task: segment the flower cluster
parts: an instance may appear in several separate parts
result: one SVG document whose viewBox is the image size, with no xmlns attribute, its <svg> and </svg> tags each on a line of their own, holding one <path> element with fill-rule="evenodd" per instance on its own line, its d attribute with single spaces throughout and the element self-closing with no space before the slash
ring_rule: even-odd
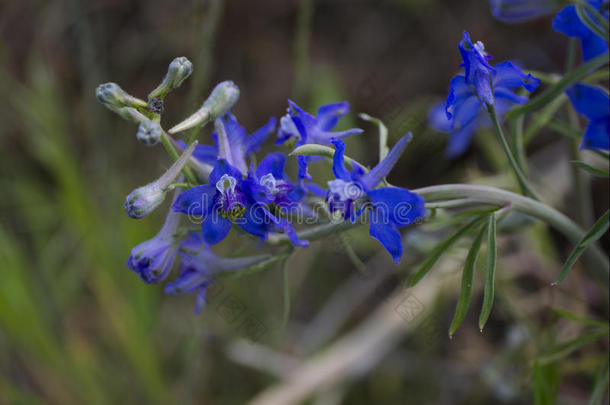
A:
<svg viewBox="0 0 610 405">
<path fill-rule="evenodd" d="M 608 0 L 587 0 L 579 4 L 573 4 L 565 5 L 555 16 L 552 22 L 552 26 L 554 30 L 569 37 L 578 39 L 581 45 L 583 61 L 587 62 L 609 52 L 607 28 L 610 14 Z M 581 148 L 601 150 L 609 150 L 610 136 L 608 117 L 608 92 L 586 84 L 577 84 L 565 91 L 575 109 L 591 121 L 584 132 Z M 491 9 L 494 16 L 502 21 L 510 23 L 517 23 L 537 18 L 552 13 L 565 3 L 557 0 L 490 0 Z"/>
<path fill-rule="evenodd" d="M 519 95 L 515 92 L 519 87 L 531 92 L 538 88 L 540 80 L 522 72 L 520 68 L 510 61 L 505 61 L 493 67 L 489 62 L 491 56 L 486 53 L 483 43 L 479 41 L 473 44 L 468 33 L 464 31 L 462 40 L 458 46 L 463 60 L 464 74 L 456 75 L 451 81 L 449 96 L 444 104 L 438 104 L 432 108 L 429 117 L 429 124 L 436 130 L 450 134 L 447 150 L 447 156 L 452 157 L 460 155 L 468 148 L 472 137 L 478 127 L 491 124 L 486 110 L 492 106 L 497 114 L 502 115 L 514 104 L 524 104 L 528 99 Z"/>
<path fill-rule="evenodd" d="M 256 154 L 266 139 L 276 130 L 276 121 L 273 117 L 261 128 L 249 134 L 231 111 L 239 96 L 239 88 L 228 80 L 217 85 L 199 110 L 166 132 L 160 124 L 164 101 L 168 93 L 180 85 L 192 71 L 192 66 L 186 58 L 177 58 L 171 64 L 163 81 L 144 101 L 130 95 L 113 83 L 102 85 L 97 90 L 98 99 L 108 108 L 139 125 L 136 138 L 148 146 L 161 142 L 174 157 L 181 152 L 171 167 L 156 180 L 131 192 L 126 198 L 125 209 L 128 216 L 138 219 L 147 216 L 162 204 L 168 191 L 176 191 L 164 224 L 157 236 L 134 247 L 126 265 L 147 283 L 158 283 L 167 279 L 177 262 L 180 272 L 177 278 L 165 285 L 165 292 L 169 294 L 197 292 L 196 313 L 205 305 L 205 290 L 225 272 L 241 270 L 270 259 L 268 254 L 234 258 L 222 258 L 215 255 L 211 247 L 225 240 L 231 231 L 252 236 L 261 243 L 284 240 L 296 247 L 307 247 L 309 242 L 297 229 L 302 218 L 320 226 L 335 226 L 332 216 L 317 216 L 311 201 L 325 201 L 331 214 L 339 211 L 342 221 L 354 223 L 358 217 L 368 220 L 370 235 L 381 243 L 397 264 L 403 255 L 402 238 L 398 228 L 414 223 L 425 215 L 424 198 L 406 189 L 387 185 L 385 179 L 403 152 L 411 137 L 410 133 L 400 139 L 383 160 L 369 171 L 354 162 L 351 172 L 346 169 L 343 138 L 362 133 L 358 128 L 341 131 L 333 131 L 339 120 L 349 112 L 349 103 L 341 102 L 321 106 L 315 117 L 288 100 L 288 113 L 280 119 L 276 143 L 297 147 L 314 144 L 335 148 L 331 166 L 336 178 L 323 187 L 314 183 L 307 169 L 310 162 L 321 157 L 299 155 L 297 179 L 293 181 L 286 171 L 287 156 L 282 152 L 270 152 L 256 164 Z M 208 123 L 214 124 L 210 144 L 200 144 L 190 136 L 178 140 L 173 137 L 188 130 L 195 134 Z M 196 222 L 200 227 L 189 225 Z"/>
</svg>

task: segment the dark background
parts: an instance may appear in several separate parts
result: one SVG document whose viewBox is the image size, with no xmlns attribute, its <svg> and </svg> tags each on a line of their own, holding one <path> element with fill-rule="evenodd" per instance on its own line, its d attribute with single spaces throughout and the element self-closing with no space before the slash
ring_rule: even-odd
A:
<svg viewBox="0 0 610 405">
<path fill-rule="evenodd" d="M 453 162 L 444 158 L 445 136 L 426 128 L 427 112 L 432 104 L 445 98 L 449 82 L 461 63 L 457 45 L 465 28 L 475 40 L 482 40 L 496 63 L 511 58 L 536 71 L 563 72 L 568 39 L 551 31 L 551 17 L 510 27 L 493 19 L 486 1 L 395 0 L 389 1 L 157 1 L 24 1 L 0 1 L 0 89 L 1 93 L 0 180 L 0 403 L 159 403 L 242 404 L 277 379 L 270 374 L 241 364 L 227 354 L 236 339 L 248 339 L 303 359 L 322 346 L 304 350 L 298 338 L 332 294 L 357 272 L 344 250 L 344 241 L 334 237 L 297 253 L 290 261 L 291 317 L 282 327 L 282 276 L 278 267 L 222 285 L 260 328 L 248 331 L 223 314 L 221 298 L 214 298 L 201 316 L 192 315 L 195 296 L 164 296 L 160 285 L 145 285 L 123 265 L 132 247 L 155 234 L 165 215 L 165 206 L 139 222 L 124 216 L 124 195 L 159 176 L 170 163 L 162 147 L 147 148 L 135 141 L 135 128 L 98 104 L 93 93 L 98 84 L 112 80 L 141 99 L 158 84 L 174 56 L 187 56 L 194 64 L 194 75 L 166 99 L 163 123 L 167 129 L 194 111 L 217 82 L 232 79 L 242 91 L 233 112 L 250 132 L 285 111 L 288 97 L 313 113 L 322 103 L 349 100 L 353 112 L 340 123 L 340 128 L 362 127 L 366 134 L 348 141 L 348 153 L 366 164 L 376 164 L 377 144 L 376 128 L 356 118 L 360 111 L 383 119 L 390 129 L 390 145 L 408 130 L 416 137 L 390 177 L 391 183 L 411 188 L 451 182 L 478 182 L 511 187 L 513 177 L 494 175 L 506 165 L 492 135 L 484 131 L 467 154 Z M 361 404 L 445 403 L 449 404 L 532 403 L 532 360 L 544 347 L 576 332 L 553 317 L 550 307 L 559 304 L 608 317 L 595 282 L 581 278 L 553 292 L 549 286 L 569 248 L 565 241 L 537 224 L 524 234 L 504 236 L 499 273 L 510 272 L 485 334 L 480 334 L 472 313 L 452 341 L 445 335 L 454 310 L 458 284 L 442 295 L 434 310 L 436 340 L 417 330 L 357 383 L 344 386 L 338 403 Z M 426 248 L 437 242 L 435 229 L 413 230 L 404 265 L 375 285 L 362 287 L 363 301 L 353 302 L 354 312 L 337 332 L 347 331 L 393 291 Z M 548 131 L 537 137 L 529 151 L 540 172 L 555 174 L 547 184 L 558 207 L 574 213 L 565 167 L 554 173 L 565 150 L 558 135 Z M 570 367 L 545 369 L 547 381 L 561 381 L 561 403 L 579 403 L 589 392 L 598 353 L 608 349 L 606 345 L 578 358 Z M 362 229 L 345 234 L 364 262 L 382 250 Z M 218 247 L 219 255 L 257 251 L 248 240 L 236 236 Z M 594 189 L 598 214 L 607 208 L 607 182 L 596 182 Z M 449 273 L 461 270 L 464 246 L 443 265 Z M 328 166 L 317 164 L 312 171 L 322 179 L 329 176 Z M 386 260 L 370 271 L 391 271 Z M 473 302 L 480 302 L 480 282 L 476 284 Z M 208 130 L 199 139 L 209 143 Z"/>
</svg>

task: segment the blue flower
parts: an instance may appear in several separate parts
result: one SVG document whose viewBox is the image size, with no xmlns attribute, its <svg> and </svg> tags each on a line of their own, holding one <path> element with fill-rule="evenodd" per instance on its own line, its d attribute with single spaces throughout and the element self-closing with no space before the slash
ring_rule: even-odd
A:
<svg viewBox="0 0 610 405">
<path fill-rule="evenodd" d="M 600 36 L 595 33 L 580 20 L 577 13 L 575 5 L 568 5 L 558 12 L 553 21 L 552 25 L 554 30 L 570 37 L 580 38 L 584 62 L 608 52 L 608 46 L 607 39 Z M 589 0 L 588 3 L 596 9 L 600 10 L 604 2 L 601 0 Z M 608 11 L 602 14 L 608 19 Z"/>
<path fill-rule="evenodd" d="M 141 279 L 147 283 L 156 283 L 165 279 L 170 272 L 176 256 L 178 248 L 175 238 L 175 234 L 179 223 L 180 215 L 170 210 L 162 228 L 155 237 L 140 244 L 133 248 L 130 256 L 126 263 L 127 267 L 136 273 Z"/>
<path fill-rule="evenodd" d="M 228 142 L 230 146 L 231 157 L 226 160 L 245 174 L 247 167 L 246 162 L 250 155 L 258 150 L 267 137 L 274 131 L 276 124 L 276 119 L 273 117 L 264 125 L 249 135 L 244 127 L 239 123 L 234 115 L 229 112 L 220 118 L 226 132 Z M 203 163 L 214 165 L 219 156 L 219 143 L 218 130 L 212 134 L 214 145 L 198 145 L 192 155 Z M 183 149 L 187 146 L 181 140 L 177 142 Z"/>
<path fill-rule="evenodd" d="M 451 134 L 447 152 L 447 156 L 454 157 L 464 152 L 468 146 L 472 136 L 477 128 L 488 123 L 490 119 L 480 115 L 482 105 L 494 105 L 497 115 L 501 116 L 509 109 L 512 104 L 523 104 L 528 99 L 517 95 L 514 91 L 520 87 L 532 92 L 539 86 L 540 80 L 529 74 L 524 74 L 519 68 L 509 61 L 503 62 L 493 67 L 488 64 L 489 56 L 485 53 L 483 44 L 479 42 L 473 45 L 467 32 L 465 32 L 459 46 L 464 62 L 465 75 L 456 75 L 451 81 L 450 92 L 445 105 L 445 117 L 440 112 L 440 108 L 436 105 L 431 111 L 429 117 L 429 123 L 432 127 L 441 132 L 447 132 Z"/>
<path fill-rule="evenodd" d="M 165 294 L 175 294 L 188 293 L 197 291 L 197 296 L 195 310 L 195 314 L 199 314 L 202 307 L 204 307 L 206 302 L 206 291 L 209 286 L 215 282 L 219 274 L 226 272 L 237 271 L 259 263 L 270 258 L 270 255 L 262 255 L 238 258 L 224 258 L 216 256 L 212 250 L 203 241 L 200 234 L 192 234 L 180 245 L 181 249 L 179 253 L 181 258 L 180 269 L 180 274 L 176 280 L 165 285 Z"/>
<path fill-rule="evenodd" d="M 267 226 L 262 215 L 246 196 L 243 189 L 243 175 L 238 169 L 232 166 L 224 159 L 219 159 L 209 177 L 210 184 L 196 186 L 180 194 L 172 206 L 173 210 L 192 216 L 201 217 L 202 232 L 204 241 L 211 245 L 219 243 L 228 235 L 233 223 L 237 224 L 244 231 L 265 240 L 268 232 Z"/>
<path fill-rule="evenodd" d="M 608 92 L 598 87 L 582 84 L 576 84 L 567 90 L 566 92 L 572 104 L 577 111 L 589 119 L 589 122 L 585 130 L 580 148 L 610 150 L 610 101 Z"/>
<path fill-rule="evenodd" d="M 327 199 L 331 212 L 341 211 L 345 220 L 350 219 L 353 223 L 366 210 L 369 214 L 369 232 L 372 237 L 378 240 L 391 255 L 396 263 L 400 261 L 403 251 L 401 235 L 397 228 L 414 223 L 418 219 L 425 215 L 424 198 L 406 189 L 395 187 L 386 187 L 376 188 L 391 170 L 406 147 L 411 138 L 411 134 L 407 134 L 399 140 L 384 159 L 369 172 L 365 173 L 362 167 L 355 165 L 350 173 L 347 169 L 344 160 L 345 145 L 343 141 L 337 140 L 332 141 L 336 148 L 333 158 L 333 169 L 336 179 L 328 182 L 329 188 Z"/>
<path fill-rule="evenodd" d="M 291 100 L 288 100 L 289 106 L 286 115 L 280 119 L 280 126 L 277 133 L 277 139 L 276 144 L 282 144 L 288 141 L 294 142 L 297 147 L 306 144 L 313 144 L 330 145 L 333 139 L 339 139 L 356 134 L 362 133 L 363 129 L 355 128 L 338 132 L 332 132 L 341 117 L 345 116 L 349 111 L 349 103 L 345 102 L 334 103 L 322 106 L 318 109 L 317 116 L 315 117 L 303 110 Z M 298 156 L 299 178 L 311 179 L 311 177 L 307 172 L 308 163 L 312 160 L 310 156 Z"/>
<path fill-rule="evenodd" d="M 508 23 L 516 23 L 528 21 L 552 13 L 561 3 L 561 1 L 555 0 L 490 0 L 491 13 L 498 20 Z"/>
<path fill-rule="evenodd" d="M 302 213 L 305 208 L 301 201 L 307 193 L 303 188 L 292 184 L 284 172 L 286 160 L 285 154 L 279 153 L 272 153 L 267 155 L 255 170 L 251 167 L 244 183 L 247 194 L 263 207 L 267 218 L 271 220 L 275 226 L 284 231 L 295 246 L 307 247 L 309 242 L 299 239 L 290 222 L 286 219 L 286 215 L 294 211 L 298 214 Z"/>
</svg>

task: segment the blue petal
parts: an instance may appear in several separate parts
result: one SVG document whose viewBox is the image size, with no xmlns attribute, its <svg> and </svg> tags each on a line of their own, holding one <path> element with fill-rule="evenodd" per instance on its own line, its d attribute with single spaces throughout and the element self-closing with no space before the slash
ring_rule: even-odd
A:
<svg viewBox="0 0 610 405">
<path fill-rule="evenodd" d="M 510 61 L 505 61 L 495 66 L 496 70 L 493 79 L 494 88 L 497 90 L 498 87 L 505 87 L 510 89 L 514 89 L 519 87 L 523 87 L 531 92 L 539 88 L 540 80 L 534 77 L 530 74 L 525 74 Z"/>
<path fill-rule="evenodd" d="M 306 192 L 314 195 L 320 197 L 325 198 L 327 194 L 327 190 L 324 188 L 314 183 L 309 183 L 301 182 L 300 187 L 301 188 L 303 188 Z"/>
<path fill-rule="evenodd" d="M 477 126 L 477 120 L 473 120 L 468 124 L 460 129 L 450 134 L 449 140 L 445 154 L 450 158 L 454 158 L 464 153 L 470 145 L 472 138 L 475 133 Z"/>
<path fill-rule="evenodd" d="M 218 147 L 213 145 L 197 145 L 192 155 L 194 157 L 203 163 L 207 163 L 213 165 L 216 161 L 218 157 Z M 177 143 L 182 149 L 186 149 L 186 144 L 182 141 L 178 139 Z"/>
<path fill-rule="evenodd" d="M 446 101 L 446 114 L 448 119 L 452 119 L 455 113 L 456 105 L 458 105 L 468 98 L 474 96 L 473 90 L 470 85 L 466 83 L 466 79 L 465 76 L 459 75 L 453 78 L 450 83 L 450 89 L 448 97 Z"/>
<path fill-rule="evenodd" d="M 271 173 L 276 180 L 284 179 L 285 175 L 284 170 L 285 170 L 286 156 L 280 152 L 270 153 L 261 161 L 256 170 L 256 175 L 259 179 L 266 174 Z"/>
<path fill-rule="evenodd" d="M 568 89 L 566 92 L 574 108 L 581 114 L 592 120 L 607 117 L 610 115 L 610 99 L 607 92 L 598 87 L 584 84 L 576 84 Z"/>
<path fill-rule="evenodd" d="M 232 166 L 224 159 L 219 159 L 216 164 L 209 177 L 210 184 L 215 185 L 224 174 L 226 174 L 237 179 L 242 179 L 242 173 L 236 168 Z"/>
<path fill-rule="evenodd" d="M 361 128 L 354 128 L 348 130 L 336 132 L 329 132 L 325 131 L 313 130 L 312 133 L 308 134 L 310 143 L 315 143 L 323 145 L 330 145 L 333 139 L 340 139 L 348 137 L 353 135 L 360 134 L 364 132 Z"/>
<path fill-rule="evenodd" d="M 568 5 L 558 12 L 553 20 L 552 25 L 553 29 L 570 37 L 586 38 L 591 35 L 591 31 L 586 25 L 582 23 L 578 16 L 574 5 Z"/>
<path fill-rule="evenodd" d="M 481 107 L 481 103 L 473 92 L 471 96 L 465 99 L 459 104 L 455 105 L 454 113 L 452 123 L 452 127 L 453 131 L 458 131 L 462 128 L 466 126 L 476 119 L 479 114 Z"/>
<path fill-rule="evenodd" d="M 523 104 L 527 101 L 527 98 L 519 96 L 509 89 L 500 87 L 495 89 L 495 94 L 497 98 L 506 100 L 510 102 L 510 103 Z M 496 108 L 496 113 L 498 112 Z"/>
<path fill-rule="evenodd" d="M 298 178 L 301 179 L 311 180 L 311 176 L 308 172 L 308 165 L 311 159 L 311 156 L 297 156 L 298 170 Z"/>
<path fill-rule="evenodd" d="M 422 197 L 404 188 L 392 187 L 383 187 L 367 192 L 370 198 L 373 206 L 372 218 L 374 222 L 394 225 L 400 227 L 412 224 L 425 215 L 425 202 Z"/>
<path fill-rule="evenodd" d="M 610 121 L 608 117 L 591 121 L 586 128 L 580 148 L 583 149 L 591 149 L 610 150 Z"/>
<path fill-rule="evenodd" d="M 342 141 L 337 139 L 332 141 L 332 143 L 335 147 L 335 151 L 333 157 L 333 163 L 332 167 L 335 177 L 344 181 L 351 181 L 351 177 L 345 165 L 344 159 L 345 143 Z"/>
<path fill-rule="evenodd" d="M 246 156 L 248 156 L 259 149 L 261 145 L 274 130 L 276 126 L 276 118 L 272 117 L 265 125 L 254 132 L 246 139 L 245 146 L 246 152 Z"/>
<path fill-rule="evenodd" d="M 329 131 L 333 129 L 336 125 L 339 119 L 344 116 L 350 111 L 350 107 L 348 102 L 339 102 L 321 106 L 318 110 L 317 115 L 318 127 L 323 131 Z"/>
<path fill-rule="evenodd" d="M 363 176 L 362 175 L 361 181 L 367 189 L 374 189 L 390 172 L 408 145 L 412 138 L 412 134 L 409 132 L 402 137 L 392 148 L 381 162 L 380 162 L 369 172 Z"/>
<path fill-rule="evenodd" d="M 185 268 L 175 281 L 172 282 L 165 285 L 164 292 L 167 294 L 179 294 L 193 292 L 202 286 L 210 278 L 209 274 L 199 271 L 190 266 Z"/>
<path fill-rule="evenodd" d="M 428 123 L 430 127 L 439 132 L 449 133 L 451 130 L 451 120 L 447 118 L 447 115 L 445 109 L 445 103 L 440 102 L 434 105 L 430 110 L 428 116 Z"/>
<path fill-rule="evenodd" d="M 284 218 L 280 218 L 278 222 L 278 226 L 283 229 L 284 232 L 288 237 L 290 241 L 294 246 L 307 247 L 309 246 L 309 241 L 305 240 L 301 240 L 298 236 L 291 223 Z"/>
<path fill-rule="evenodd" d="M 608 52 L 608 43 L 602 38 L 595 34 L 593 34 L 585 38 L 581 38 L 581 44 L 584 63 L 596 57 Z"/>
<path fill-rule="evenodd" d="M 490 0 L 491 12 L 494 17 L 499 20 L 508 23 L 518 23 L 528 21 L 551 13 L 556 8 L 557 2 L 556 0 Z"/>
<path fill-rule="evenodd" d="M 269 232 L 270 220 L 264 207 L 259 204 L 250 204 L 247 206 L 243 217 L 236 219 L 235 223 L 243 230 L 248 233 L 258 237 L 263 241 L 267 239 L 267 233 Z"/>
<path fill-rule="evenodd" d="M 215 201 L 216 189 L 214 185 L 209 184 L 207 185 L 199 185 L 182 192 L 175 200 L 172 206 L 172 210 L 178 212 L 189 215 L 198 216 L 206 215 L 211 209 Z"/>
<path fill-rule="evenodd" d="M 203 219 L 201 226 L 203 238 L 206 243 L 210 245 L 213 245 L 218 243 L 225 239 L 231 228 L 232 224 L 230 220 L 219 215 L 217 209 L 212 209 Z"/>
<path fill-rule="evenodd" d="M 474 72 L 473 79 L 473 83 L 476 93 L 482 101 L 489 105 L 494 105 L 494 95 L 491 86 L 490 75 L 489 71 L 481 69 Z"/>
<path fill-rule="evenodd" d="M 244 146 L 246 141 L 247 136 L 247 132 L 245 128 L 241 125 L 239 123 L 234 115 L 228 112 L 221 118 L 224 124 L 228 139 L 232 147 L 239 146 L 240 148 Z"/>
<path fill-rule="evenodd" d="M 403 252 L 402 239 L 399 231 L 389 224 L 377 223 L 370 221 L 369 234 L 383 245 L 386 250 L 390 253 L 397 264 L 399 263 Z"/>
</svg>

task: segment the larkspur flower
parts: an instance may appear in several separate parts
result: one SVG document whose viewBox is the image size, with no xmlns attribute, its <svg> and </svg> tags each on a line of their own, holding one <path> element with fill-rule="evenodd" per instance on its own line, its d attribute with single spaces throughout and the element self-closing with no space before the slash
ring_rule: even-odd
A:
<svg viewBox="0 0 610 405">
<path fill-rule="evenodd" d="M 126 264 L 128 268 L 135 272 L 141 279 L 147 283 L 154 283 L 159 282 L 165 279 L 169 273 L 171 269 L 178 251 L 178 244 L 175 237 L 176 231 L 178 227 L 181 215 L 170 209 L 168 213 L 163 226 L 159 232 L 153 238 L 142 243 L 133 248 L 130 256 Z"/>
<path fill-rule="evenodd" d="M 589 149 L 610 150 L 610 101 L 608 92 L 598 87 L 584 84 L 576 84 L 567 90 L 566 93 L 575 109 L 581 114 L 588 118 L 589 122 L 585 130 L 580 148 Z"/>
<path fill-rule="evenodd" d="M 282 229 L 295 246 L 308 247 L 308 241 L 300 240 L 293 227 L 286 217 L 292 210 L 302 213 L 307 209 L 301 202 L 306 193 L 304 189 L 292 183 L 285 173 L 286 156 L 282 153 L 269 153 L 254 170 L 252 164 L 248 172 L 248 175 L 244 183 L 248 195 L 262 206 L 267 218 L 271 220 L 276 227 Z"/>
<path fill-rule="evenodd" d="M 265 240 L 268 232 L 268 225 L 265 221 L 259 207 L 251 203 L 243 189 L 243 175 L 238 169 L 232 166 L 224 159 L 219 159 L 209 177 L 210 184 L 196 186 L 182 193 L 173 204 L 173 210 L 189 215 L 203 218 L 201 224 L 204 241 L 211 245 L 217 244 L 227 236 L 233 224 L 237 224 L 244 231 Z"/>
<path fill-rule="evenodd" d="M 209 286 L 213 284 L 221 273 L 237 271 L 257 264 L 269 259 L 271 255 L 261 255 L 237 258 L 225 258 L 216 256 L 209 246 L 205 244 L 201 238 L 200 234 L 190 234 L 187 240 L 180 244 L 181 249 L 179 253 L 181 259 L 180 268 L 180 274 L 176 280 L 165 285 L 165 294 L 180 294 L 184 293 L 197 292 L 196 305 L 194 310 L 195 314 L 199 314 L 202 307 L 204 307 L 206 302 L 206 291 Z"/>
<path fill-rule="evenodd" d="M 584 62 L 608 52 L 608 45 L 607 38 L 603 38 L 593 31 L 581 21 L 576 10 L 576 6 L 572 4 L 565 7 L 556 14 L 552 24 L 554 30 L 570 37 L 578 38 L 581 43 L 582 51 Z M 586 2 L 594 8 L 601 11 L 602 7 L 606 7 L 609 2 L 601 0 L 590 0 Z M 602 12 L 604 18 L 608 19 L 608 11 Z"/>
<path fill-rule="evenodd" d="M 480 115 L 483 106 L 493 105 L 499 117 L 508 110 L 512 104 L 524 104 L 527 98 L 516 95 L 515 90 L 522 87 L 531 92 L 539 86 L 540 80 L 529 74 L 525 74 L 509 60 L 492 67 L 487 61 L 491 58 L 485 53 L 483 44 L 479 42 L 473 45 L 467 32 L 465 32 L 459 46 L 464 62 L 465 75 L 456 75 L 451 81 L 450 92 L 445 104 L 445 117 L 441 113 L 438 105 L 431 110 L 429 117 L 429 124 L 438 131 L 451 133 L 447 153 L 448 157 L 454 157 L 464 152 L 468 146 L 472 136 L 477 128 L 489 122 L 488 118 Z"/>
<path fill-rule="evenodd" d="M 295 147 L 307 144 L 313 144 L 330 145 L 332 139 L 339 139 L 356 134 L 363 133 L 362 129 L 357 128 L 336 132 L 332 131 L 337 124 L 339 119 L 344 116 L 349 112 L 349 103 L 345 102 L 341 102 L 324 105 L 319 108 L 315 117 L 302 109 L 295 103 L 288 99 L 289 106 L 286 114 L 280 120 L 280 127 L 278 128 L 276 144 L 282 144 L 287 142 L 294 143 Z M 299 178 L 311 179 L 311 177 L 307 172 L 308 165 L 311 160 L 311 156 L 298 156 Z"/>
<path fill-rule="evenodd" d="M 391 170 L 406 147 L 411 137 L 410 133 L 401 138 L 382 161 L 366 174 L 363 168 L 357 165 L 353 166 L 351 173 L 347 170 L 344 160 L 345 143 L 339 139 L 332 141 L 336 149 L 333 158 L 333 169 L 336 179 L 328 182 L 329 188 L 327 199 L 331 212 L 339 211 L 343 213 L 344 221 L 349 219 L 353 222 L 366 210 L 369 214 L 369 232 L 372 237 L 379 241 L 392 256 L 395 262 L 399 262 L 403 252 L 401 235 L 397 228 L 411 224 L 425 215 L 425 203 L 422 197 L 406 189 L 397 187 L 377 187 Z"/>
<path fill-rule="evenodd" d="M 248 134 L 245 128 L 239 123 L 234 115 L 229 112 L 221 118 L 230 152 L 230 156 L 221 156 L 219 150 L 219 136 L 216 130 L 212 135 L 213 145 L 198 145 L 193 153 L 193 157 L 206 164 L 214 165 L 218 158 L 224 158 L 231 161 L 230 163 L 244 173 L 246 172 L 246 163 L 248 158 L 255 152 L 260 149 L 261 145 L 274 130 L 276 125 L 276 119 L 272 116 L 266 124 L 261 127 L 250 134 Z M 183 149 L 187 146 L 181 141 L 177 141 L 178 145 Z"/>
<path fill-rule="evenodd" d="M 497 19 L 506 23 L 518 23 L 532 20 L 552 13 L 562 4 L 562 0 L 490 0 L 491 14 Z"/>
</svg>

